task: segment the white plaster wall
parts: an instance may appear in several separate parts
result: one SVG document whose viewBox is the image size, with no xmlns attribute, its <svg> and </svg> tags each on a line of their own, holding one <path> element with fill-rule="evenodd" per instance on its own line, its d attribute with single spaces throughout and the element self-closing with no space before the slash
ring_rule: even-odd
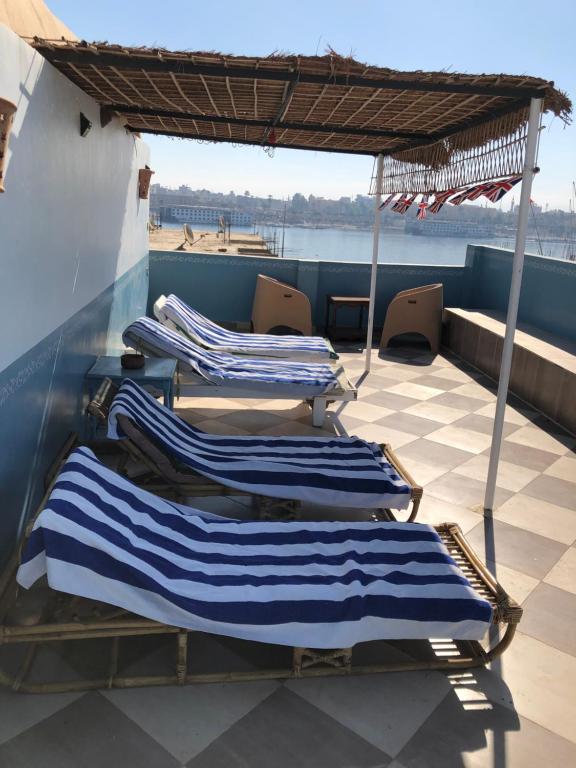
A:
<svg viewBox="0 0 576 768">
<path fill-rule="evenodd" d="M 104 128 L 100 127 L 98 105 L 5 26 L 0 25 L 0 97 L 10 99 L 18 105 L 10 139 L 5 174 L 5 193 L 0 195 L 0 372 L 86 305 L 148 253 L 148 200 L 139 200 L 137 189 L 138 170 L 149 162 L 148 148 L 142 141 L 127 133 L 116 119 Z M 79 134 L 80 111 L 92 121 L 92 129 L 84 139 Z"/>
</svg>

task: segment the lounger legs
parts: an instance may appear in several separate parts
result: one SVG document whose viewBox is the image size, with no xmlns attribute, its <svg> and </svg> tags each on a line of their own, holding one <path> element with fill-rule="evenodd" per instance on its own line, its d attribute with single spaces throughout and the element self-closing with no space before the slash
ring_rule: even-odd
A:
<svg viewBox="0 0 576 768">
<path fill-rule="evenodd" d="M 314 427 L 322 427 L 324 422 L 326 411 L 326 399 L 317 397 L 313 399 L 312 410 L 312 422 Z"/>
<path fill-rule="evenodd" d="M 330 667 L 342 670 L 349 673 L 351 672 L 352 648 L 347 648 L 319 650 L 300 647 L 294 647 L 293 652 L 293 673 L 295 677 L 302 677 L 302 670 L 318 665 Z"/>
</svg>

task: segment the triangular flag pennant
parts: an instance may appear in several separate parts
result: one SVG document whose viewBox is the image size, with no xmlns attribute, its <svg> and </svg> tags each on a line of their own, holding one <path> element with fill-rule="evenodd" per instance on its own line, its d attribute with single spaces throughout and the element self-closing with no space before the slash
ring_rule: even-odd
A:
<svg viewBox="0 0 576 768">
<path fill-rule="evenodd" d="M 426 217 L 426 210 L 428 207 L 428 195 L 424 195 L 422 201 L 418 204 L 418 208 L 417 219 L 420 220 L 424 220 Z"/>
<path fill-rule="evenodd" d="M 390 195 L 383 201 L 379 207 L 379 210 L 382 210 L 388 206 L 392 201 L 395 196 L 396 193 Z"/>
<path fill-rule="evenodd" d="M 520 175 L 489 184 L 487 189 L 483 193 L 484 196 L 488 198 L 492 202 L 497 202 L 501 200 L 508 191 L 521 181 L 522 177 Z"/>
<path fill-rule="evenodd" d="M 457 192 L 457 188 L 453 188 L 446 191 L 440 192 L 435 192 L 435 199 L 433 203 L 429 206 L 428 210 L 433 214 L 438 213 L 449 198 Z"/>
</svg>

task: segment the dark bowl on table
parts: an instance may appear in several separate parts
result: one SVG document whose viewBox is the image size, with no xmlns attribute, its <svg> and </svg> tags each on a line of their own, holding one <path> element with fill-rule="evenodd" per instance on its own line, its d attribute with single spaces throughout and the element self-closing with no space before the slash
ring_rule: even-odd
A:
<svg viewBox="0 0 576 768">
<path fill-rule="evenodd" d="M 145 363 L 145 356 L 141 354 L 135 353 L 126 353 L 121 356 L 121 364 L 122 368 L 131 369 L 140 369 L 144 367 Z"/>
</svg>

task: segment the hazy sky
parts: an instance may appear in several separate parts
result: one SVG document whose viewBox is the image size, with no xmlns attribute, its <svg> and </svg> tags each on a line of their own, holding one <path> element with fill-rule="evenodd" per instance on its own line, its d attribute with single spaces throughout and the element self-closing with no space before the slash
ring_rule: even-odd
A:
<svg viewBox="0 0 576 768">
<path fill-rule="evenodd" d="M 294 0 L 290 3 L 258 0 L 99 0 L 47 0 L 47 4 L 77 35 L 85 40 L 164 47 L 175 50 L 212 50 L 235 54 L 266 55 L 276 51 L 305 54 L 325 53 L 327 46 L 369 64 L 406 70 L 450 70 L 459 72 L 525 74 L 550 79 L 576 102 L 576 2 L 572 0 L 440 0 L 400 3 L 389 0 Z M 367 193 L 373 159 L 278 149 L 272 159 L 260 148 L 213 145 L 148 136 L 156 182 L 171 186 L 182 184 L 224 192 L 249 190 L 253 194 L 280 197 L 299 192 L 335 198 Z M 572 181 L 576 179 L 576 125 L 565 127 L 560 120 L 545 115 L 539 162 L 541 173 L 535 178 L 532 197 L 540 204 L 568 209 Z"/>
</svg>

